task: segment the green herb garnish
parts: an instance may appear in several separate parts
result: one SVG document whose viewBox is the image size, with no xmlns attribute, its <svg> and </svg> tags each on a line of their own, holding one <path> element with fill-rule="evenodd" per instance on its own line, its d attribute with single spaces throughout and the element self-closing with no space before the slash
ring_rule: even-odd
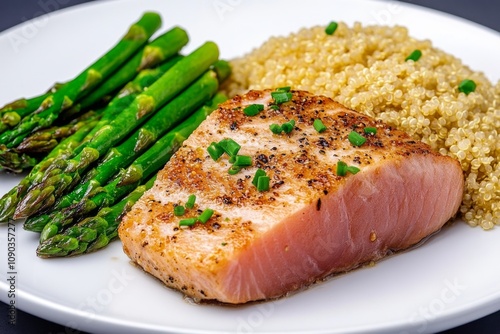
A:
<svg viewBox="0 0 500 334">
<path fill-rule="evenodd" d="M 287 92 L 289 92 L 291 88 L 290 86 L 283 86 L 285 87 L 280 87 L 276 89 L 276 91 Z"/>
<path fill-rule="evenodd" d="M 174 215 L 176 216 L 180 216 L 184 215 L 185 211 L 185 207 L 181 205 L 178 205 L 174 207 Z"/>
<path fill-rule="evenodd" d="M 236 157 L 235 155 L 235 160 L 233 164 L 233 166 L 244 167 L 251 166 L 252 164 L 252 157 L 243 155 L 237 155 Z"/>
<path fill-rule="evenodd" d="M 264 105 L 260 104 L 253 104 L 244 108 L 243 112 L 248 116 L 254 116 L 264 110 Z"/>
<path fill-rule="evenodd" d="M 214 142 L 213 141 L 207 149 L 207 151 L 213 160 L 216 161 L 224 154 L 224 149 L 218 144 Z"/>
<path fill-rule="evenodd" d="M 275 123 L 270 125 L 269 127 L 271 131 L 275 134 L 280 134 L 283 132 L 285 132 L 287 134 L 294 130 L 295 124 L 295 120 L 291 120 L 287 122 L 282 124 L 283 125 L 275 124 Z"/>
<path fill-rule="evenodd" d="M 199 215 L 198 219 L 201 223 L 205 224 L 212 216 L 214 212 L 212 209 L 207 208 Z"/>
<path fill-rule="evenodd" d="M 236 155 L 239 151 L 241 147 L 239 144 L 232 139 L 230 138 L 224 138 L 226 139 L 222 139 L 218 144 L 230 157 Z"/>
<path fill-rule="evenodd" d="M 275 92 L 271 92 L 271 95 L 274 100 L 275 100 L 276 104 L 279 104 L 287 102 L 291 100 L 292 98 L 292 93 L 285 91 L 273 91 Z"/>
<path fill-rule="evenodd" d="M 232 165 L 228 170 L 228 174 L 233 175 L 234 175 L 240 172 L 242 168 L 239 166 Z"/>
<path fill-rule="evenodd" d="M 188 198 L 188 199 L 185 205 L 186 207 L 187 208 L 192 209 L 194 206 L 196 200 L 196 196 L 193 194 L 191 194 Z"/>
<path fill-rule="evenodd" d="M 476 88 L 476 84 L 473 80 L 467 79 L 465 79 L 459 84 L 458 89 L 459 91 L 464 93 L 467 95 L 472 92 L 474 92 Z"/>
<path fill-rule="evenodd" d="M 257 190 L 260 192 L 267 191 L 269 190 L 269 186 L 270 180 L 269 176 L 260 176 L 257 180 Z"/>
<path fill-rule="evenodd" d="M 283 124 L 281 127 L 284 133 L 285 132 L 287 134 L 291 132 L 294 128 L 295 124 L 295 121 L 293 119 Z"/>
<path fill-rule="evenodd" d="M 254 178 L 252 179 L 252 183 L 256 188 L 258 184 L 258 179 L 263 176 L 266 176 L 266 172 L 262 169 L 258 168 L 256 172 L 255 171 Z"/>
<path fill-rule="evenodd" d="M 357 132 L 355 131 L 351 131 L 348 136 L 348 139 L 352 145 L 357 146 L 359 146 L 358 147 L 362 145 L 366 142 L 366 138 L 361 135 Z"/>
<path fill-rule="evenodd" d="M 336 174 L 339 176 L 345 176 L 347 172 L 347 164 L 344 162 L 339 160 L 337 163 Z"/>
<path fill-rule="evenodd" d="M 315 119 L 313 123 L 313 127 L 315 128 L 317 132 L 321 133 L 328 129 L 327 128 L 324 124 L 320 119 Z"/>
<path fill-rule="evenodd" d="M 271 124 L 269 127 L 271 131 L 275 134 L 281 134 L 282 130 L 283 131 L 282 127 L 278 124 Z"/>
<path fill-rule="evenodd" d="M 360 170 L 358 167 L 354 166 L 349 166 L 344 162 L 340 160 L 337 162 L 337 166 L 336 171 L 337 176 L 345 176 L 347 173 L 348 172 L 352 174 L 355 174 L 359 172 Z"/>
<path fill-rule="evenodd" d="M 262 169 L 258 168 L 256 172 L 255 171 L 254 177 L 252 180 L 252 184 L 256 187 L 259 192 L 268 191 L 269 189 L 270 177 L 266 175 L 266 172 Z"/>
<path fill-rule="evenodd" d="M 422 52 L 420 50 L 416 49 L 411 54 L 406 57 L 405 61 L 411 60 L 415 61 L 415 62 L 419 60 L 422 55 Z"/>
<path fill-rule="evenodd" d="M 365 133 L 368 134 L 373 134 L 373 135 L 377 133 L 377 128 L 375 127 L 365 127 L 364 130 Z"/>
<path fill-rule="evenodd" d="M 179 226 L 191 226 L 195 224 L 197 220 L 196 218 L 189 218 L 187 219 L 183 219 L 179 221 Z"/>
<path fill-rule="evenodd" d="M 338 27 L 338 23 L 334 21 L 331 21 L 327 27 L 326 26 L 325 32 L 327 35 L 331 35 L 336 31 Z"/>
<path fill-rule="evenodd" d="M 355 166 L 349 166 L 346 168 L 347 172 L 348 172 L 352 174 L 356 174 L 361 170 L 357 167 Z"/>
</svg>

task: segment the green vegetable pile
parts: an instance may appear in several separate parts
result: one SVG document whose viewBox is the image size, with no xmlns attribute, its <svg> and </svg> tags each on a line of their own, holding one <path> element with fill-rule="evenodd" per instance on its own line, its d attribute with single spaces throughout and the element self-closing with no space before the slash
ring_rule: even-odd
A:
<svg viewBox="0 0 500 334">
<path fill-rule="evenodd" d="M 187 33 L 181 27 L 175 27 L 153 39 L 162 24 L 160 14 L 147 12 L 131 26 L 119 42 L 104 55 L 70 81 L 55 85 L 47 92 L 37 97 L 17 100 L 0 109 L 0 168 L 12 172 L 25 172 L 26 176 L 12 189 L 0 199 L 0 222 L 6 222 L 17 219 L 24 219 L 24 229 L 41 233 L 36 255 L 46 258 L 78 255 L 101 249 L 117 236 L 119 222 L 146 190 L 152 187 L 157 173 L 192 132 L 227 97 L 218 92 L 220 83 L 230 75 L 229 63 L 219 59 L 219 50 L 215 43 L 207 42 L 185 56 L 180 53 L 189 40 Z"/>
</svg>

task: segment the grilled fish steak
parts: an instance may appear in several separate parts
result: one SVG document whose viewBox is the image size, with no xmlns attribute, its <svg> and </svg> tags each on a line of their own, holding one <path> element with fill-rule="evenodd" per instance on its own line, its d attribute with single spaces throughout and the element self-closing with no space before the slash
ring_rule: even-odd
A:
<svg viewBox="0 0 500 334">
<path fill-rule="evenodd" d="M 168 285 L 198 300 L 215 300 L 234 304 L 279 297 L 310 284 L 331 274 L 350 270 L 370 261 L 379 260 L 391 252 L 406 249 L 437 231 L 458 212 L 463 193 L 464 179 L 459 162 L 430 150 L 429 146 L 392 127 L 343 106 L 326 97 L 314 95 L 304 91 L 292 91 L 291 101 L 277 104 L 271 90 L 251 91 L 221 104 L 184 143 L 159 174 L 156 183 L 134 206 L 121 222 L 119 234 L 125 253 L 142 268 Z M 226 154 L 215 160 L 207 153 L 207 147 L 229 137 L 241 146 L 238 155 L 252 156 L 252 164 L 232 176 L 228 171 L 234 161 Z M 259 191 L 252 182 L 257 169 L 263 169 L 270 179 L 269 191 Z M 182 219 L 198 217 L 207 207 L 215 212 L 206 223 L 198 222 L 191 226 L 179 226 Z M 181 216 L 174 215 L 174 207 L 185 204 L 191 194 L 196 196 L 195 205 Z M 283 124 L 295 120 L 292 132 L 276 134 L 269 130 L 271 124 Z M 254 116 L 246 116 L 244 108 L 253 104 L 261 104 L 265 108 Z M 362 145 L 350 143 L 348 136 L 353 131 L 367 140 Z M 337 175 L 339 160 L 348 166 L 346 175 Z M 327 129 L 319 133 L 313 124 L 319 118 Z"/>
</svg>

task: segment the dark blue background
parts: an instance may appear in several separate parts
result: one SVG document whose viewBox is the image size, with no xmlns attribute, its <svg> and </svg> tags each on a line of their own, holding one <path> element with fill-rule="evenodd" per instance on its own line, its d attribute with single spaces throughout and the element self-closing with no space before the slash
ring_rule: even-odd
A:
<svg viewBox="0 0 500 334">
<path fill-rule="evenodd" d="M 500 32 L 500 0 L 494 0 L 407 0 L 403 2 L 416 4 L 450 13 L 476 22 Z M 33 18 L 46 12 L 51 11 L 91 1 L 87 0 L 42 1 L 40 2 L 46 4 L 42 10 L 38 0 L 0 0 L 0 32 L 8 28 Z M 16 326 L 7 324 L 8 309 L 6 304 L 0 302 L 0 333 L 4 334 L 23 333 L 64 334 L 78 332 L 57 324 L 51 323 L 44 320 L 18 310 Z M 443 332 L 443 334 L 465 334 L 471 333 L 500 334 L 500 311 L 468 324 Z"/>
</svg>

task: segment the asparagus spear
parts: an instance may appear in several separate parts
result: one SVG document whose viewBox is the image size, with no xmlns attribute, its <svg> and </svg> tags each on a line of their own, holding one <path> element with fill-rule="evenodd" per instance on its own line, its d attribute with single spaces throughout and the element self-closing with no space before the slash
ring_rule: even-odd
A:
<svg viewBox="0 0 500 334">
<path fill-rule="evenodd" d="M 64 118 L 68 119 L 73 115 L 96 104 L 105 97 L 111 94 L 131 80 L 138 72 L 155 66 L 179 52 L 188 42 L 188 36 L 185 30 L 179 27 L 175 27 L 156 38 L 135 54 L 135 55 L 94 90 L 84 96 L 78 96 L 79 102 L 64 112 Z M 18 124 L 22 118 L 32 113 L 40 106 L 43 101 L 59 88 L 63 84 L 58 84 L 47 93 L 30 99 L 20 99 L 10 103 L 0 109 L 0 133 Z"/>
<path fill-rule="evenodd" d="M 38 96 L 29 99 L 25 98 L 21 98 L 5 105 L 0 109 L 0 114 L 2 118 L 5 113 L 13 111 L 21 111 L 27 108 L 31 108 L 32 111 L 36 110 L 44 99 L 51 95 L 50 91 Z"/>
<path fill-rule="evenodd" d="M 54 203 L 56 197 L 67 189 L 75 185 L 89 165 L 101 157 L 110 148 L 123 139 L 157 109 L 170 100 L 203 73 L 217 60 L 219 53 L 217 45 L 211 41 L 206 43 L 178 62 L 144 92 L 136 97 L 133 103 L 112 121 L 108 126 L 104 127 L 93 137 L 91 142 L 78 154 L 68 161 L 60 162 L 67 167 L 60 173 L 47 178 L 42 178 L 41 182 L 32 188 L 20 202 L 15 211 L 14 218 L 24 218 L 48 207 Z"/>
<path fill-rule="evenodd" d="M 20 122 L 22 118 L 30 114 L 39 108 L 39 107 L 44 100 L 65 84 L 57 83 L 52 87 L 45 93 L 39 96 L 27 99 L 26 98 L 22 98 L 7 104 L 0 109 L 0 134 L 9 128 L 12 128 Z"/>
<path fill-rule="evenodd" d="M 175 55 L 154 69 L 146 69 L 141 71 L 134 80 L 129 82 L 121 89 L 117 95 L 108 105 L 104 116 L 94 130 L 88 134 L 90 138 L 102 127 L 110 122 L 113 118 L 133 101 L 136 96 L 160 77 L 179 60 L 183 57 L 179 55 Z M 48 147 L 55 142 L 50 140 L 47 133 L 43 133 L 42 138 L 35 133 L 31 136 L 26 138 L 14 149 L 8 149 L 4 146 L 0 146 L 0 166 L 13 172 L 19 173 L 23 170 L 31 167 L 36 164 L 36 160 L 28 155 L 18 154 L 24 152 L 33 145 Z M 56 132 L 60 133 L 62 131 L 58 128 L 54 128 Z M 47 131 L 46 129 L 41 131 Z"/>
<path fill-rule="evenodd" d="M 89 131 L 88 130 L 85 136 L 77 142 L 83 145 L 72 145 L 62 150 L 58 147 L 52 151 L 42 164 L 41 166 L 35 166 L 28 176 L 24 178 L 18 186 L 3 196 L 0 200 L 0 222 L 12 219 L 17 205 L 30 189 L 40 182 L 46 174 L 55 175 L 60 173 L 66 159 L 78 154 L 95 135 L 99 130 L 106 126 L 132 102 L 138 94 L 148 87 L 153 83 L 182 58 L 182 56 L 175 56 L 156 68 L 141 71 L 134 80 L 128 83 L 109 104 L 107 108 L 103 111 L 103 115 L 99 122 Z M 58 151 L 65 152 L 58 158 Z M 75 143 L 70 138 L 67 142 Z"/>
<path fill-rule="evenodd" d="M 82 141 L 97 123 L 97 119 L 87 124 L 72 135 L 66 138 L 57 145 L 43 160 L 33 167 L 32 171 L 24 178 L 20 182 L 17 186 L 13 188 L 0 199 L 0 222 L 6 222 L 13 218 L 14 212 L 20 198 L 20 194 L 23 194 L 29 186 L 36 173 L 45 170 L 57 158 L 64 159 L 70 156 L 70 154 Z"/>
<path fill-rule="evenodd" d="M 51 150 L 64 138 L 69 136 L 88 123 L 99 117 L 94 111 L 90 111 L 66 126 L 59 127 L 55 127 L 39 131 L 26 138 L 16 149 L 9 149 L 2 147 L 4 151 L 0 158 L 0 166 L 5 169 L 12 172 L 19 173 L 36 165 L 40 160 L 45 155 Z"/>
<path fill-rule="evenodd" d="M 99 117 L 102 112 L 102 109 L 97 111 L 89 111 L 65 125 L 59 126 L 55 126 L 45 129 L 40 130 L 30 135 L 29 137 L 25 138 L 15 150 L 18 152 L 31 154 L 44 153 L 50 152 L 59 142 L 61 140 L 73 134 L 87 123 L 92 121 Z"/>
<path fill-rule="evenodd" d="M 111 50 L 81 73 L 75 78 L 63 86 L 57 91 L 45 99 L 35 113 L 25 118 L 15 127 L 6 131 L 0 135 L 0 144 L 3 144 L 10 148 L 17 146 L 28 133 L 41 128 L 50 126 L 55 121 L 62 110 L 71 106 L 78 96 L 95 87 L 111 74 L 141 47 L 143 46 L 152 35 L 161 25 L 161 19 L 159 15 L 155 13 L 145 13 L 137 22 L 130 27 L 127 33 Z"/>
<path fill-rule="evenodd" d="M 24 224 L 24 229 L 38 232 L 53 219 L 57 213 L 75 203 L 82 201 L 86 196 L 90 196 L 122 168 L 126 168 L 135 159 L 148 148 L 161 136 L 179 122 L 188 116 L 214 95 L 218 88 L 218 81 L 214 71 L 207 71 L 204 75 L 156 113 L 139 129 L 119 145 L 111 149 L 100 163 L 86 174 L 84 180 L 80 183 L 70 192 L 58 199 L 51 212 L 39 214 L 28 218 Z"/>
<path fill-rule="evenodd" d="M 188 36 L 186 31 L 178 27 L 175 27 L 155 39 L 138 52 L 123 66 L 116 71 L 110 78 L 106 80 L 94 90 L 84 97 L 63 114 L 65 118 L 77 113 L 93 105 L 108 95 L 123 87 L 126 83 L 130 81 L 141 71 L 145 69 L 154 67 L 175 55 L 188 43 Z"/>
<path fill-rule="evenodd" d="M 42 104 L 40 103 L 52 94 L 47 93 L 40 96 L 29 99 L 20 99 L 13 102 L 5 106 L 1 110 L 0 134 L 11 128 L 15 126 L 20 122 L 23 117 L 31 113 L 38 108 Z"/>
<path fill-rule="evenodd" d="M 24 153 L 50 151 L 57 143 L 57 139 L 66 137 L 74 132 L 83 125 L 85 119 L 95 111 L 89 111 L 66 125 L 60 126 L 56 126 L 36 132 L 22 141 L 20 145 L 16 149 L 16 151 Z M 137 94 L 141 92 L 155 81 L 179 60 L 181 59 L 181 56 L 176 55 L 169 60 L 158 67 L 153 69 L 146 69 L 141 71 L 133 81 L 129 81 L 120 91 L 118 95 L 121 98 L 130 95 L 130 98 L 120 100 L 119 104 L 115 106 L 114 112 L 109 112 L 107 116 L 103 119 L 103 123 L 116 116 L 117 112 L 130 104 Z"/>
<path fill-rule="evenodd" d="M 19 173 L 36 165 L 44 155 L 51 151 L 55 147 L 56 147 L 59 141 L 75 132 L 90 120 L 86 120 L 60 127 L 53 127 L 35 132 L 24 140 L 17 148 L 8 149 L 5 145 L 0 145 L 0 150 L 3 152 L 0 155 L 0 167 L 11 172 Z"/>
<path fill-rule="evenodd" d="M 183 142 L 216 107 L 221 102 L 226 101 L 226 96 L 217 93 L 209 105 L 205 105 L 163 137 L 146 153 L 134 162 L 131 166 L 103 188 L 101 192 L 83 202 L 73 205 L 70 209 L 79 215 L 92 211 L 96 208 L 100 208 L 96 216 L 84 219 L 75 226 L 71 227 L 61 234 L 56 234 L 63 225 L 57 218 L 65 219 L 62 214 L 46 226 L 41 236 L 41 243 L 36 251 L 39 257 L 57 257 L 91 252 L 99 249 L 107 245 L 109 241 L 116 237 L 119 223 L 121 218 L 142 195 L 145 191 L 153 186 L 155 175 L 143 186 L 136 187 L 142 181 L 162 168 Z M 121 194 L 120 189 L 128 188 L 134 185 L 135 190 L 129 193 L 124 199 L 113 205 L 117 200 L 113 196 Z"/>
<path fill-rule="evenodd" d="M 89 134 L 84 142 L 89 143 L 90 141 L 97 133 L 99 131 L 106 126 L 124 110 L 129 107 L 136 97 L 161 77 L 167 71 L 180 60 L 184 56 L 176 55 L 160 65 L 152 69 L 147 69 L 143 70 L 131 81 L 126 84 L 117 94 L 105 109 L 104 115 L 101 120 Z M 87 145 L 81 145 L 73 152 L 75 157 Z"/>
<path fill-rule="evenodd" d="M 3 145 L 0 145 L 0 150 L 3 150 L 3 154 L 0 155 L 0 166 L 4 169 L 10 172 L 16 173 L 20 173 L 24 170 L 32 167 L 37 164 L 38 159 L 27 154 L 20 154 L 14 150 L 8 149 Z"/>
<path fill-rule="evenodd" d="M 117 236 L 117 229 L 121 219 L 131 208 L 144 193 L 144 192 L 152 187 L 156 178 L 155 174 L 147 183 L 138 187 L 123 199 L 111 207 L 102 208 L 95 216 L 86 218 L 76 225 L 70 227 L 62 233 L 54 235 L 38 246 L 37 251 L 38 256 L 43 258 L 72 256 L 84 253 L 89 253 L 105 247 L 112 240 Z"/>
</svg>

